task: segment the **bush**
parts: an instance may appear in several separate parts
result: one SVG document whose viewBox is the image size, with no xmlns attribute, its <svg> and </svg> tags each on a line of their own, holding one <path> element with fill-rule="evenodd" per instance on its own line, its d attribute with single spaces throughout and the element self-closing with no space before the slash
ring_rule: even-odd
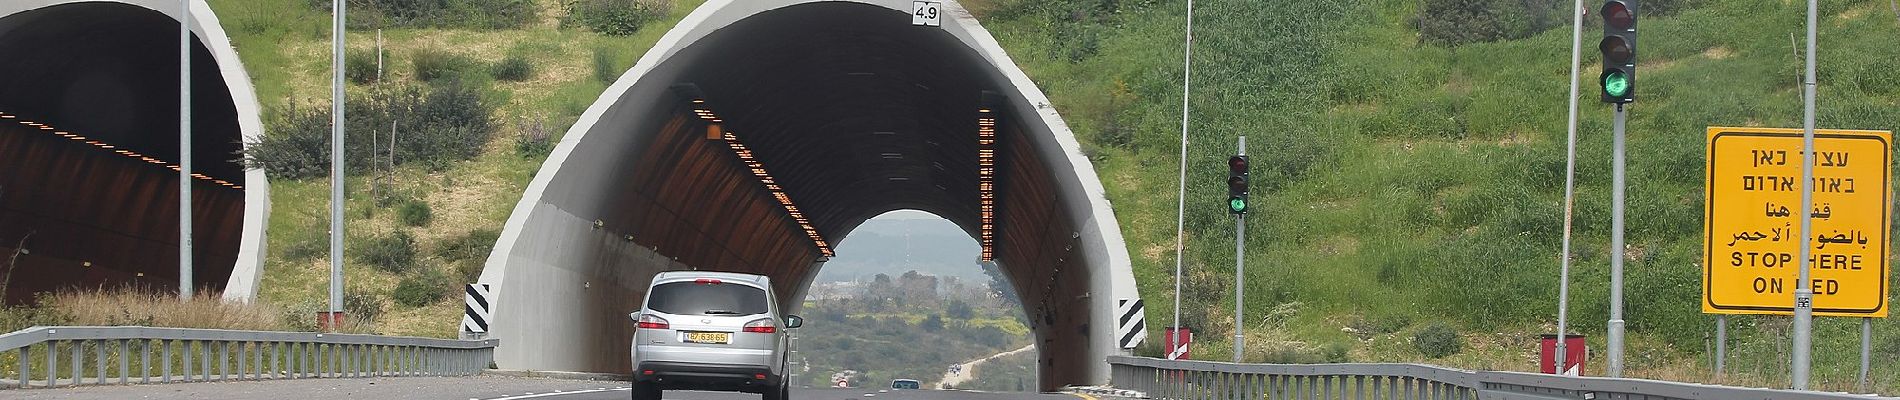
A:
<svg viewBox="0 0 1900 400">
<path fill-rule="evenodd" d="M 451 286 L 447 276 L 432 268 L 425 268 L 417 273 L 405 277 L 399 282 L 392 295 L 393 299 L 399 304 L 410 307 L 419 307 L 427 305 L 440 299 L 448 293 Z"/>
<path fill-rule="evenodd" d="M 398 210 L 398 215 L 400 220 L 404 225 L 412 227 L 419 227 L 428 225 L 432 220 L 433 217 L 431 208 L 426 202 L 417 200 L 404 203 Z"/>
<path fill-rule="evenodd" d="M 349 0 L 346 4 L 349 8 L 348 28 L 357 29 L 392 27 L 452 27 L 497 29 L 522 27 L 538 19 L 537 9 L 533 0 Z M 326 12 L 331 9 L 332 0 L 308 0 L 309 7 Z"/>
<path fill-rule="evenodd" d="M 412 57 L 412 68 L 416 79 L 427 82 L 431 82 L 445 78 L 459 78 L 464 74 L 479 67 L 476 61 L 466 56 L 434 48 L 424 48 L 416 51 Z"/>
<path fill-rule="evenodd" d="M 531 121 L 522 121 L 517 124 L 517 135 L 515 141 L 515 151 L 518 156 L 525 157 L 539 157 L 549 155 L 555 144 L 552 138 L 552 134 L 543 120 L 536 119 Z"/>
<path fill-rule="evenodd" d="M 637 33 L 643 26 L 666 17 L 671 10 L 671 2 L 664 0 L 577 0 L 567 4 L 568 16 L 563 20 L 563 25 L 579 25 L 599 34 L 617 36 L 628 36 Z"/>
<path fill-rule="evenodd" d="M 478 229 L 457 237 L 449 238 L 437 248 L 436 255 L 449 260 L 478 260 L 486 257 L 499 237 L 499 232 L 492 229 Z"/>
<path fill-rule="evenodd" d="M 382 271 L 397 274 L 405 273 L 415 265 L 415 241 L 412 235 L 405 231 L 399 230 L 392 234 L 372 236 L 351 247 L 356 250 L 355 254 L 358 261 L 366 263 Z"/>
<path fill-rule="evenodd" d="M 370 325 L 381 316 L 384 310 L 384 306 L 382 297 L 374 293 L 355 291 L 349 291 L 344 294 L 343 302 L 346 318 L 346 325 Z"/>
<path fill-rule="evenodd" d="M 1413 339 L 1413 343 L 1420 353 L 1430 358 L 1440 358 L 1455 354 L 1463 350 L 1464 342 L 1455 329 L 1442 323 L 1434 323 L 1416 333 Z"/>
<path fill-rule="evenodd" d="M 475 86 L 452 79 L 425 91 L 420 87 L 391 85 L 376 88 L 347 103 L 346 158 L 350 173 L 368 172 L 375 143 L 388 144 L 391 124 L 396 126 L 396 165 L 420 161 L 432 167 L 442 167 L 452 160 L 466 159 L 477 154 L 492 136 L 493 124 L 489 117 L 493 109 Z M 264 168 L 273 178 L 300 179 L 327 176 L 329 167 L 330 107 L 327 103 L 306 105 L 289 104 L 271 120 L 271 128 L 263 139 L 247 147 L 243 157 L 248 166 Z"/>
<path fill-rule="evenodd" d="M 1430 42 L 1452 46 L 1469 43 L 1486 42 L 1526 37 L 1535 32 L 1533 24 L 1536 19 L 1522 0 L 1426 0 L 1414 20 L 1422 38 Z M 1546 2 L 1551 0 L 1536 0 Z"/>
<path fill-rule="evenodd" d="M 380 78 L 376 55 L 373 50 L 348 50 L 345 55 L 345 78 L 351 82 L 360 85 L 377 82 Z"/>
<path fill-rule="evenodd" d="M 617 47 L 609 46 L 601 46 L 593 49 L 593 70 L 595 78 L 602 83 L 613 83 L 626 69 L 621 59 L 623 51 Z"/>
<path fill-rule="evenodd" d="M 507 81 L 518 82 L 532 79 L 534 72 L 534 67 L 524 55 L 514 54 L 506 57 L 502 60 L 490 67 L 490 74 L 497 79 Z"/>
</svg>

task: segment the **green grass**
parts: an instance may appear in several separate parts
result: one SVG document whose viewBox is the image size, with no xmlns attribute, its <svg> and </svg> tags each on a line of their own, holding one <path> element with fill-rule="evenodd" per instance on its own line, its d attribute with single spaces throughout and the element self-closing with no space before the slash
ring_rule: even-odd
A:
<svg viewBox="0 0 1900 400">
<path fill-rule="evenodd" d="M 1569 30 L 1560 28 L 1516 40 L 1448 47 L 1421 43 L 1410 22 L 1417 2 L 1394 0 L 1334 0 L 1265 8 L 1219 2 L 1197 4 L 1190 145 L 1186 230 L 1184 322 L 1201 330 L 1196 359 L 1228 360 L 1233 290 L 1232 221 L 1223 215 L 1218 176 L 1237 135 L 1248 135 L 1258 211 L 1248 217 L 1247 318 L 1250 335 L 1266 335 L 1312 349 L 1343 343 L 1354 361 L 1420 361 L 1489 369 L 1532 370 L 1536 333 L 1554 330 L 1562 207 Z M 1631 334 L 1629 375 L 1708 381 L 1710 361 L 1703 345 L 1715 319 L 1698 311 L 1704 126 L 1715 125 L 1801 126 L 1800 66 L 1787 37 L 1801 31 L 1803 4 L 1748 0 L 1701 3 L 1671 16 L 1644 16 L 1637 93 L 1630 120 L 1626 314 Z M 1139 288 L 1151 305 L 1151 339 L 1168 323 L 1172 299 L 1174 198 L 1148 194 L 1174 190 L 1180 131 L 1182 2 L 1137 2 L 988 0 L 966 2 L 1052 100 L 1079 136 L 1104 180 L 1132 254 Z M 1823 127 L 1893 130 L 1900 122 L 1900 61 L 1879 55 L 1900 54 L 1900 29 L 1884 1 L 1825 1 L 1822 8 L 1819 124 Z M 1604 325 L 1608 317 L 1610 107 L 1595 101 L 1596 54 L 1585 48 L 1570 329 L 1590 335 L 1593 374 L 1601 374 Z M 1785 387 L 1786 317 L 1734 317 L 1730 383 Z M 1858 355 L 1857 320 L 1826 317 L 1816 323 L 1816 387 L 1850 390 Z M 1463 353 L 1430 361 L 1402 342 L 1433 320 L 1450 322 L 1472 342 Z M 1361 337 L 1340 331 L 1354 321 L 1396 317 L 1413 322 L 1397 333 Z M 1875 320 L 1877 360 L 1900 356 L 1900 324 Z M 1874 380 L 1883 393 L 1900 392 L 1900 367 L 1875 363 Z M 1273 309 L 1298 303 L 1298 312 L 1274 323 Z M 1599 28 L 1585 27 L 1586 46 Z"/>
<path fill-rule="evenodd" d="M 1201 329 L 1197 359 L 1227 359 L 1232 287 L 1231 224 L 1221 210 L 1219 171 L 1236 135 L 1248 135 L 1259 211 L 1249 217 L 1247 300 L 1248 332 L 1292 353 L 1317 354 L 1325 346 L 1346 346 L 1352 361 L 1418 361 L 1487 369 L 1530 370 L 1535 334 L 1554 329 L 1558 242 L 1561 238 L 1568 30 L 1556 29 L 1518 40 L 1447 47 L 1420 43 L 1410 24 L 1416 2 L 1397 0 L 1325 0 L 1265 8 L 1242 2 L 1198 3 L 1189 159 L 1191 180 L 1186 231 L 1190 297 L 1182 310 L 1188 324 Z M 1800 126 L 1799 70 L 1786 37 L 1801 30 L 1801 5 L 1767 0 L 1708 1 L 1669 17 L 1644 17 L 1637 94 L 1630 122 L 1628 300 L 1630 375 L 1706 381 L 1710 363 L 1703 347 L 1714 320 L 1697 309 L 1703 127 L 1711 125 Z M 1182 2 L 968 0 L 986 25 L 1061 110 L 1100 172 L 1129 246 L 1139 288 L 1151 305 L 1171 304 L 1175 199 L 1148 194 L 1173 191 L 1179 131 Z M 404 167 L 393 173 L 393 189 L 413 191 L 437 211 L 434 226 L 459 228 L 417 233 L 424 256 L 479 227 L 500 225 L 545 156 L 517 156 L 509 145 L 521 121 L 542 121 L 561 134 L 608 86 L 594 71 L 596 48 L 610 71 L 622 70 L 699 2 L 685 0 L 669 18 L 628 37 L 607 37 L 540 24 L 517 30 L 389 29 L 391 80 L 413 80 L 406 55 L 420 46 L 448 47 L 488 64 L 517 53 L 538 61 L 535 77 L 522 82 L 488 81 L 502 131 L 484 153 L 436 172 Z M 1900 121 L 1900 64 L 1900 30 L 1881 1 L 1823 1 L 1819 124 L 1825 128 L 1894 129 Z M 327 103 L 328 18 L 295 0 L 213 0 L 270 113 L 290 102 Z M 1571 323 L 1600 351 L 1608 301 L 1609 107 L 1592 100 L 1597 60 L 1585 56 Z M 274 181 L 270 249 L 262 298 L 287 307 L 320 303 L 327 296 L 325 181 Z M 1729 383 L 1785 386 L 1786 317 L 1733 317 Z M 1857 320 L 1830 318 L 1817 321 L 1815 378 L 1821 389 L 1847 390 L 1855 367 Z M 386 307 L 384 332 L 450 337 L 457 305 L 447 299 L 421 308 Z M 1428 361 L 1407 342 L 1426 322 L 1449 321 L 1469 342 L 1464 352 Z M 352 179 L 351 232 L 385 232 L 401 228 L 393 213 L 371 213 L 364 177 Z M 399 277 L 352 265 L 349 288 L 387 298 Z M 1900 357 L 1900 324 L 1876 320 L 1876 359 Z M 1394 331 L 1363 336 L 1341 331 L 1359 321 L 1409 321 Z M 1875 363 L 1876 385 L 1891 395 L 1900 372 L 1893 363 Z M 1156 306 L 1150 338 L 1159 338 L 1169 307 Z M 374 32 L 351 31 L 351 48 L 368 49 Z M 453 261 L 427 255 L 420 263 L 447 272 Z"/>
<path fill-rule="evenodd" d="M 593 78 L 590 54 L 597 48 L 619 49 L 607 67 L 624 70 L 678 20 L 699 5 L 700 1 L 679 1 L 672 14 L 630 36 L 603 36 L 579 30 L 561 29 L 551 22 L 517 29 L 478 30 L 423 28 L 384 29 L 386 47 L 384 73 L 387 82 L 417 81 L 412 60 L 420 49 L 449 49 L 473 63 L 487 65 L 516 55 L 533 61 L 534 75 L 518 81 L 500 81 L 475 68 L 461 73 L 481 85 L 485 100 L 499 105 L 493 117 L 498 128 L 490 144 L 472 159 L 452 162 L 440 169 L 404 166 L 388 172 L 349 177 L 346 230 L 354 237 L 408 230 L 418 238 L 416 266 L 462 280 L 465 258 L 457 254 L 442 255 L 436 248 L 455 246 L 479 227 L 502 225 L 546 154 L 517 155 L 513 144 L 519 130 L 538 123 L 559 138 L 608 85 Z M 330 35 L 328 14 L 313 10 L 301 0 L 214 0 L 211 5 L 217 10 L 253 80 L 267 120 L 290 104 L 327 105 L 329 101 Z M 316 310 L 328 306 L 328 180 L 274 180 L 268 256 L 259 297 L 291 310 Z M 366 266 L 355 257 L 345 257 L 346 292 L 365 294 L 385 309 L 369 330 L 380 333 L 454 338 L 460 307 L 454 296 L 444 296 L 417 308 L 391 300 L 401 276 Z M 410 227 L 371 198 L 372 191 L 409 193 L 433 210 L 429 228 Z M 374 52 L 377 32 L 370 30 L 349 30 L 348 45 L 353 51 Z M 353 83 L 348 88 L 353 94 L 371 89 Z"/>
</svg>

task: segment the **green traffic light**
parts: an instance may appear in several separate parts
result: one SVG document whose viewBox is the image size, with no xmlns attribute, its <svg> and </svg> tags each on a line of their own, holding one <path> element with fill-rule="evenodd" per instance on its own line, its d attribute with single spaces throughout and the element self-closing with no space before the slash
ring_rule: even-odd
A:
<svg viewBox="0 0 1900 400">
<path fill-rule="evenodd" d="M 1615 97 L 1622 97 L 1627 95 L 1629 90 L 1629 81 L 1627 76 L 1623 71 L 1617 70 L 1613 70 L 1603 75 L 1602 83 L 1605 93 L 1610 96 Z"/>
<path fill-rule="evenodd" d="M 1229 204 L 1231 212 L 1245 212 L 1247 209 L 1246 199 L 1235 197 L 1230 199 Z"/>
</svg>

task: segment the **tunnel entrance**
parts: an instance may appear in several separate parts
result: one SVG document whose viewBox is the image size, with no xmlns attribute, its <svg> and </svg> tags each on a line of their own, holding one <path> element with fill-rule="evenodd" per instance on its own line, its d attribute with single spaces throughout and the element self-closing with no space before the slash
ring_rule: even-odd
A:
<svg viewBox="0 0 1900 400">
<path fill-rule="evenodd" d="M 179 122 L 178 20 L 148 8 L 123 3 L 85 2 L 0 13 L 0 55 L 10 61 L 0 64 L 0 255 L 19 254 L 4 295 L 7 305 L 28 302 L 35 293 L 66 287 L 92 287 L 132 284 L 173 291 L 178 286 Z M 223 72 L 203 43 L 194 40 L 192 88 L 193 145 L 194 285 L 214 292 L 223 290 L 237 260 L 244 223 L 246 173 L 236 159 L 242 140 L 238 114 Z"/>
<path fill-rule="evenodd" d="M 1105 358 L 1140 341 L 1141 312 L 1119 229 L 1090 165 L 1047 101 L 967 13 L 956 12 L 943 28 L 910 26 L 908 1 L 819 2 L 775 1 L 710 1 L 690 15 L 598 100 L 568 133 L 518 204 L 479 280 L 497 287 L 492 335 L 502 341 L 496 360 L 504 368 L 628 372 L 627 348 L 633 329 L 625 314 L 636 309 L 651 276 L 663 270 L 698 269 L 770 275 L 782 303 L 795 304 L 834 252 L 833 243 L 872 217 L 899 208 L 925 211 L 949 220 L 983 245 L 981 257 L 1007 275 L 1021 300 L 1039 362 L 1038 389 L 1107 381 Z"/>
</svg>

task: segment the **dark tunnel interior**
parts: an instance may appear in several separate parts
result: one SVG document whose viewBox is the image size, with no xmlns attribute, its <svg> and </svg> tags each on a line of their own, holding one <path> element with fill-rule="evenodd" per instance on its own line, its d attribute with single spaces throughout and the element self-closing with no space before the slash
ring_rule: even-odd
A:
<svg viewBox="0 0 1900 400">
<path fill-rule="evenodd" d="M 9 305 L 30 301 L 34 293 L 66 287 L 91 287 L 134 284 L 175 291 L 178 281 L 178 216 L 179 104 L 178 21 L 162 13 L 132 5 L 112 3 L 78 3 L 43 8 L 0 17 L 0 60 L 0 104 L 0 173 L 0 255 L 24 248 L 4 298 Z M 222 289 L 235 262 L 242 227 L 244 170 L 238 161 L 242 135 L 231 94 L 209 49 L 194 39 L 191 81 L 192 93 L 193 173 L 194 257 L 194 286 L 215 291 Z"/>
</svg>

